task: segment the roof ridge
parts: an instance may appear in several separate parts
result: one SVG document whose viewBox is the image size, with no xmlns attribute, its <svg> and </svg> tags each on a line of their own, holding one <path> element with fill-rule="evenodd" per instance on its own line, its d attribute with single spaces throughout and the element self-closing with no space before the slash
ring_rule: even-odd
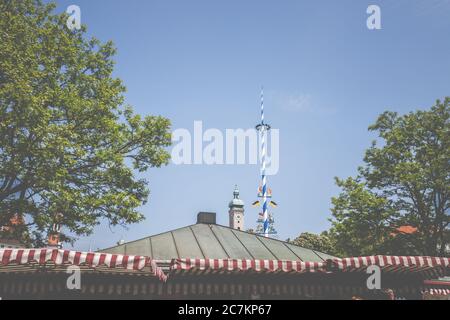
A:
<svg viewBox="0 0 450 320">
<path fill-rule="evenodd" d="M 271 253 L 276 260 L 280 260 L 276 254 L 271 250 L 270 249 L 261 239 L 260 237 L 256 237 L 257 240 Z"/>
<path fill-rule="evenodd" d="M 195 240 L 200 251 L 203 256 L 204 259 L 206 259 L 206 256 L 197 238 L 193 229 L 192 230 L 192 225 L 185 227 L 187 228 L 191 231 Z"/>
<path fill-rule="evenodd" d="M 210 226 L 214 226 L 218 228 L 222 228 L 231 230 L 233 234 L 249 254 L 250 256 L 254 258 L 253 256 L 245 246 L 236 234 L 240 232 L 249 235 L 256 237 L 258 241 L 262 243 L 269 251 L 274 257 L 278 258 L 276 254 L 273 253 L 261 239 L 262 237 L 260 235 L 241 230 L 235 229 L 228 226 L 217 224 L 206 224 L 209 226 L 212 233 L 223 249 L 227 256 L 230 256 L 221 243 L 218 238 L 216 234 Z M 197 223 L 185 226 L 166 231 L 151 235 L 127 242 L 121 245 L 117 245 L 101 249 L 95 252 L 104 252 L 111 249 L 133 243 L 164 234 L 171 233 L 178 254 L 178 249 L 172 232 L 188 228 L 192 232 L 197 243 L 204 257 L 206 258 L 204 253 L 192 228 L 194 226 L 199 224 Z M 272 238 L 263 238 L 267 240 L 279 242 L 283 244 L 287 248 L 296 256 L 301 260 L 303 260 L 290 248 L 289 248 L 288 244 L 306 250 L 312 251 L 314 255 L 323 260 L 319 253 L 336 258 L 338 258 L 330 254 L 316 250 L 300 246 L 290 242 Z"/>
<path fill-rule="evenodd" d="M 255 258 L 248 249 L 239 238 L 235 233 L 235 232 L 233 231 L 237 229 L 230 228 L 231 230 L 231 232 L 236 238 L 243 247 L 249 254 L 252 258 L 254 260 Z"/>
<path fill-rule="evenodd" d="M 291 249 L 287 244 L 292 244 L 288 242 L 283 242 L 283 245 L 291 252 L 301 261 L 303 261 L 303 259 L 301 259 L 301 257 L 294 252 L 295 251 Z M 320 258 L 322 259 L 321 256 Z M 302 246 L 301 248 L 303 248 Z"/>
<path fill-rule="evenodd" d="M 177 245 L 177 243 L 174 236 L 173 231 L 170 231 L 171 236 L 174 243 L 176 254 L 177 252 L 177 258 L 181 258 Z"/>
<path fill-rule="evenodd" d="M 213 227 L 213 225 L 209 225 L 209 227 L 212 233 L 216 239 L 217 241 L 224 251 L 228 258 L 231 258 L 230 254 L 227 251 L 221 242 L 218 237 L 215 233 L 212 227 Z"/>
</svg>

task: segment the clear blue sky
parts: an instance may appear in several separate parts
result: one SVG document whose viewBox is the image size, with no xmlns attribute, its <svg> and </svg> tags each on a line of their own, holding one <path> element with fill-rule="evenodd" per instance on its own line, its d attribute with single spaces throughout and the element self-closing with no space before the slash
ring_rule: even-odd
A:
<svg viewBox="0 0 450 320">
<path fill-rule="evenodd" d="M 362 164 L 363 153 L 375 136 L 366 129 L 387 108 L 401 113 L 430 107 L 436 99 L 450 94 L 450 0 L 344 1 L 185 1 L 98 1 L 58 1 L 58 12 L 64 11 L 69 4 L 77 4 L 81 8 L 82 22 L 88 26 L 89 33 L 104 41 L 113 40 L 118 49 L 115 75 L 123 80 L 127 87 L 126 100 L 141 114 L 159 114 L 170 118 L 174 128 L 192 129 L 194 120 L 202 120 L 205 128 L 251 128 L 259 119 L 259 86 L 264 84 L 266 91 L 266 118 L 273 127 L 280 129 L 280 169 L 277 175 L 269 177 L 269 183 L 279 207 L 274 211 L 280 240 L 297 236 L 301 231 L 319 232 L 329 227 L 330 199 L 340 191 L 334 186 L 333 177 L 355 175 L 357 166 Z M 170 165 L 161 169 L 151 169 L 144 175 L 150 182 L 151 195 L 148 204 L 141 208 L 147 219 L 139 224 L 131 225 L 128 230 L 99 225 L 93 236 L 82 238 L 74 244 L 77 249 L 100 248 L 111 246 L 122 237 L 127 241 L 194 223 L 197 211 L 216 211 L 219 224 L 228 224 L 227 205 L 232 196 L 234 184 L 238 184 L 246 207 L 246 227 L 254 227 L 258 212 L 248 204 L 256 200 L 256 190 L 259 183 L 259 168 L 255 165 L 231 166 L 180 166 Z M 379 4 L 382 15 L 382 30 L 371 31 L 366 28 L 366 9 L 369 4 Z"/>
</svg>

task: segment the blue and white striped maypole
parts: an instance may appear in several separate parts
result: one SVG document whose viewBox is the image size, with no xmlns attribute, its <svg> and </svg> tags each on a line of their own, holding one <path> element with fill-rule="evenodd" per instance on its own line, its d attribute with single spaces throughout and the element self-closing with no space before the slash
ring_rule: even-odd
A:
<svg viewBox="0 0 450 320">
<path fill-rule="evenodd" d="M 261 123 L 256 126 L 256 129 L 260 132 L 261 138 L 261 168 L 262 190 L 263 216 L 263 228 L 264 236 L 267 237 L 269 236 L 269 225 L 268 206 L 267 183 L 267 178 L 265 172 L 265 167 L 266 147 L 265 142 L 266 134 L 270 129 L 270 125 L 264 123 L 264 107 L 263 88 L 261 88 Z"/>
</svg>

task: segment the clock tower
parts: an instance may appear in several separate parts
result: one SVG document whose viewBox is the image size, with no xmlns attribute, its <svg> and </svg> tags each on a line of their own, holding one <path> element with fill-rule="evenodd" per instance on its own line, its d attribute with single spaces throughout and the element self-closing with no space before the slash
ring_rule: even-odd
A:
<svg viewBox="0 0 450 320">
<path fill-rule="evenodd" d="M 233 199 L 230 201 L 229 206 L 229 227 L 235 229 L 240 230 L 244 230 L 244 202 L 239 197 L 239 191 L 237 186 L 236 185 L 233 194 Z"/>
</svg>

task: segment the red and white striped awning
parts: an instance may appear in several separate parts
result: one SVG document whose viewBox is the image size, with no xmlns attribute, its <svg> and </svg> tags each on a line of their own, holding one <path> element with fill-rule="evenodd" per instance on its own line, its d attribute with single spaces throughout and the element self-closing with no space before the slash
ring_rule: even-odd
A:
<svg viewBox="0 0 450 320">
<path fill-rule="evenodd" d="M 435 279 L 431 280 L 426 280 L 424 281 L 425 289 L 423 292 L 424 294 L 427 293 L 431 295 L 439 295 L 446 296 L 450 295 L 450 281 L 448 281 L 440 279 Z"/>
<path fill-rule="evenodd" d="M 450 258 L 418 256 L 390 256 L 376 255 L 378 256 L 356 257 L 337 259 L 330 259 L 325 262 L 314 262 L 279 260 L 222 259 L 201 259 L 195 258 L 173 259 L 170 264 L 170 271 L 195 269 L 202 270 L 243 271 L 252 270 L 258 272 L 332 272 L 337 270 L 346 271 L 353 271 L 363 269 L 371 265 L 377 265 L 385 270 L 397 272 L 416 272 L 429 271 L 434 275 L 439 275 L 441 271 L 450 267 Z M 165 281 L 168 277 L 151 257 L 141 256 L 85 252 L 56 249 L 0 249 L 0 265 L 7 265 L 12 263 L 21 264 L 29 264 L 33 263 L 44 264 L 51 262 L 57 265 L 65 264 L 80 265 L 86 265 L 91 267 L 104 266 L 111 268 L 124 268 L 130 270 L 141 270 L 145 267 L 150 267 L 152 273 L 160 279 Z"/>
<path fill-rule="evenodd" d="M 331 269 L 345 271 L 355 271 L 363 269 L 371 265 L 376 265 L 388 272 L 407 273 L 413 273 L 421 272 L 419 273 L 429 274 L 429 276 L 438 276 L 445 273 L 446 268 L 450 268 L 450 258 L 440 257 L 418 256 L 397 256 L 375 255 L 377 256 L 355 257 L 336 259 L 332 259 L 328 260 L 328 268 Z"/>
<path fill-rule="evenodd" d="M 157 265 L 155 261 L 148 257 L 142 256 L 125 255 L 104 253 L 83 252 L 58 249 L 0 249 L 0 265 L 17 264 L 27 264 L 36 263 L 40 265 L 44 265 L 49 262 L 53 262 L 56 265 L 66 264 L 77 265 L 86 265 L 91 267 L 104 266 L 111 268 L 122 268 L 130 270 L 141 270 L 145 267 L 150 267 L 153 274 L 161 280 L 165 281 L 167 277 L 162 270 Z"/>
<path fill-rule="evenodd" d="M 392 256 L 376 255 L 378 256 L 356 257 L 347 258 L 339 259 L 332 259 L 332 261 L 338 268 L 342 270 L 358 268 L 367 266 L 372 265 L 377 265 L 381 267 L 390 266 L 406 266 L 429 267 L 433 268 L 436 267 L 450 267 L 450 258 L 439 257 L 417 256 Z"/>
<path fill-rule="evenodd" d="M 278 271 L 283 272 L 324 272 L 325 270 L 326 264 L 322 262 L 307 262 L 299 261 L 277 260 L 261 260 L 239 259 L 173 259 L 170 268 L 172 270 L 189 270 L 195 268 L 199 270 L 216 270 L 233 271 L 237 270 L 242 271 L 252 270 L 258 272 L 264 271 L 269 272 L 274 272 Z"/>
<path fill-rule="evenodd" d="M 417 256 L 390 256 L 376 255 L 378 256 L 356 257 L 337 259 L 329 259 L 325 262 L 312 262 L 298 261 L 276 260 L 260 260 L 238 259 L 199 259 L 195 258 L 189 259 L 173 259 L 170 265 L 170 270 L 189 270 L 194 268 L 198 270 L 215 270 L 234 271 L 238 270 L 243 271 L 252 270 L 258 272 L 264 271 L 269 272 L 332 272 L 337 270 L 348 271 L 362 270 L 371 265 L 378 265 L 384 270 L 394 272 L 402 272 L 406 273 L 426 271 L 433 275 L 437 275 L 445 268 L 450 268 L 450 258 Z"/>
<path fill-rule="evenodd" d="M 428 293 L 432 295 L 440 295 L 445 296 L 450 295 L 450 289 L 429 289 L 422 292 L 425 293 L 423 294 Z"/>
</svg>

